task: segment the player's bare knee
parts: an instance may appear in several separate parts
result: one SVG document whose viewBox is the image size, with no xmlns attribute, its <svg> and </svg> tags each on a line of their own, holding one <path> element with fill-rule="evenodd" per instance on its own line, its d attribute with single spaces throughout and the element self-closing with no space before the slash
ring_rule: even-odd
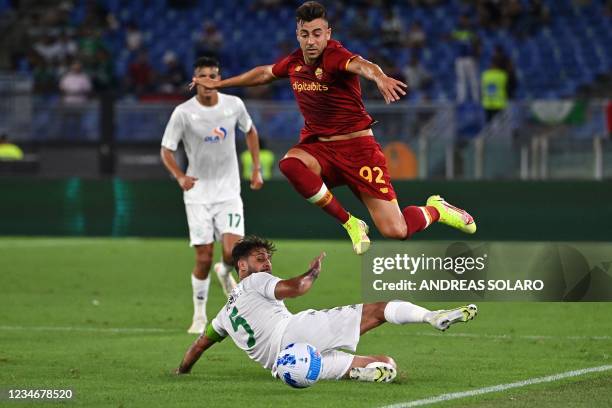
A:
<svg viewBox="0 0 612 408">
<path fill-rule="evenodd" d="M 225 247 L 222 252 L 222 258 L 223 262 L 227 265 L 233 265 L 233 261 L 232 257 L 231 248 L 228 248 L 226 251 Z"/>
<path fill-rule="evenodd" d="M 397 369 L 397 365 L 395 361 L 392 357 L 384 355 L 370 355 L 368 356 L 355 356 L 351 367 L 365 367 L 373 363 L 383 363 L 388 364 Z"/>
<path fill-rule="evenodd" d="M 227 265 L 232 265 L 233 267 L 233 260 L 231 254 L 232 253 L 227 254 L 227 255 L 224 253 L 222 258 L 224 263 Z"/>
<path fill-rule="evenodd" d="M 196 268 L 202 272 L 208 272 L 212 263 L 213 257 L 212 251 L 201 250 L 197 250 L 196 253 L 195 260 L 196 264 Z"/>
<path fill-rule="evenodd" d="M 379 230 L 383 236 L 387 238 L 394 239 L 402 240 L 406 238 L 408 233 L 407 226 L 404 224 L 391 223 L 387 223 L 380 227 Z"/>
<path fill-rule="evenodd" d="M 382 356 L 378 356 L 379 361 L 390 365 L 397 369 L 397 365 L 395 361 L 392 357 L 384 355 L 380 355 Z"/>
<path fill-rule="evenodd" d="M 384 315 L 384 311 L 388 302 L 377 302 L 364 305 L 363 309 L 370 319 L 379 320 L 383 323 L 385 320 Z"/>
<path fill-rule="evenodd" d="M 384 312 L 387 302 L 377 302 L 377 303 L 364 304 L 362 311 L 362 318 L 360 326 L 360 333 L 363 334 L 377 327 L 386 322 Z"/>
<path fill-rule="evenodd" d="M 385 316 L 384 315 L 386 307 L 388 303 L 389 302 L 377 302 L 376 304 L 375 302 L 376 308 L 376 317 L 381 320 L 385 322 L 386 322 Z"/>
</svg>

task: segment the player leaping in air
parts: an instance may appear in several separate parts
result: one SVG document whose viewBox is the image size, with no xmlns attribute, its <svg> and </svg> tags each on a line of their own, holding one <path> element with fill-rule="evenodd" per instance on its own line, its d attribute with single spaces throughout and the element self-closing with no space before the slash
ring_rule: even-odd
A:
<svg viewBox="0 0 612 408">
<path fill-rule="evenodd" d="M 349 51 L 332 38 L 324 6 L 314 1 L 308 1 L 299 7 L 296 12 L 298 49 L 272 65 L 258 66 L 243 74 L 219 81 L 212 81 L 206 78 L 193 78 L 193 85 L 198 84 L 211 89 L 262 85 L 284 77 L 289 77 L 299 108 L 306 121 L 298 144 L 289 150 L 279 164 L 280 169 L 295 189 L 305 198 L 339 221 L 347 230 L 356 253 L 361 254 L 369 249 L 368 227 L 364 222 L 349 214 L 328 189 L 346 184 L 366 206 L 377 228 L 385 237 L 403 240 L 426 228 L 432 223 L 438 221 L 470 234 L 476 232 L 476 225 L 472 217 L 465 211 L 449 204 L 437 195 L 429 197 L 425 206 L 407 206 L 401 211 L 387 170 L 386 159 L 373 135 L 372 126 L 375 122 L 365 110 L 360 89 L 359 76 L 375 82 L 387 103 L 397 101 L 405 92 L 406 84 L 387 76 L 379 66 Z"/>
</svg>

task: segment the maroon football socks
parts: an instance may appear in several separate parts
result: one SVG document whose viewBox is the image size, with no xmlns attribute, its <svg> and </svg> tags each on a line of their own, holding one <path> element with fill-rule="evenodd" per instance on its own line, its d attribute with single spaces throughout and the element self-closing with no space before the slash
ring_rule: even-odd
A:
<svg viewBox="0 0 612 408">
<path fill-rule="evenodd" d="M 310 202 L 318 206 L 324 211 L 329 214 L 343 224 L 348 221 L 349 215 L 339 202 L 327 188 L 321 177 L 310 170 L 300 159 L 293 157 L 283 158 L 279 163 L 279 167 L 282 172 L 296 191 Z"/>
<path fill-rule="evenodd" d="M 423 230 L 439 219 L 439 213 L 437 209 L 431 206 L 424 206 L 420 207 L 414 206 L 408 206 L 403 209 L 402 213 L 406 222 L 408 230 L 406 238 L 410 238 L 415 233 Z"/>
</svg>

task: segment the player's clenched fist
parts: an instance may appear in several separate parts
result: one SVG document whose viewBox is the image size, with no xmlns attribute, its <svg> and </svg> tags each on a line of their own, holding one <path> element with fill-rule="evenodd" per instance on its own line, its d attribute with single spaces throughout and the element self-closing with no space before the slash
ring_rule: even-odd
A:
<svg viewBox="0 0 612 408">
<path fill-rule="evenodd" d="M 185 175 L 186 176 L 178 177 L 177 181 L 183 191 L 187 191 L 191 189 L 196 184 L 194 183 L 198 180 L 197 178 Z"/>
<path fill-rule="evenodd" d="M 252 173 L 250 187 L 253 190 L 258 190 L 262 188 L 263 184 L 263 178 L 260 170 L 254 168 Z"/>
</svg>

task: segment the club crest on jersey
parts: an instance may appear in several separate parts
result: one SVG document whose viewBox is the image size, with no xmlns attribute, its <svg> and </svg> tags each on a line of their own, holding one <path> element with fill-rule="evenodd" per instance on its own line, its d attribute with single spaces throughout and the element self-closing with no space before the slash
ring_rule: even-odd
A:
<svg viewBox="0 0 612 408">
<path fill-rule="evenodd" d="M 240 286 L 236 286 L 231 292 L 228 297 L 225 307 L 228 312 L 231 308 L 233 304 L 237 301 L 238 297 L 243 294 L 243 292 Z"/>
<path fill-rule="evenodd" d="M 315 70 L 315 75 L 317 79 L 321 80 L 323 76 L 323 71 L 320 67 Z"/>
<path fill-rule="evenodd" d="M 213 134 L 204 137 L 204 142 L 213 143 L 218 143 L 224 140 L 227 134 L 227 130 L 225 128 L 221 127 L 216 127 L 212 132 Z"/>
</svg>

